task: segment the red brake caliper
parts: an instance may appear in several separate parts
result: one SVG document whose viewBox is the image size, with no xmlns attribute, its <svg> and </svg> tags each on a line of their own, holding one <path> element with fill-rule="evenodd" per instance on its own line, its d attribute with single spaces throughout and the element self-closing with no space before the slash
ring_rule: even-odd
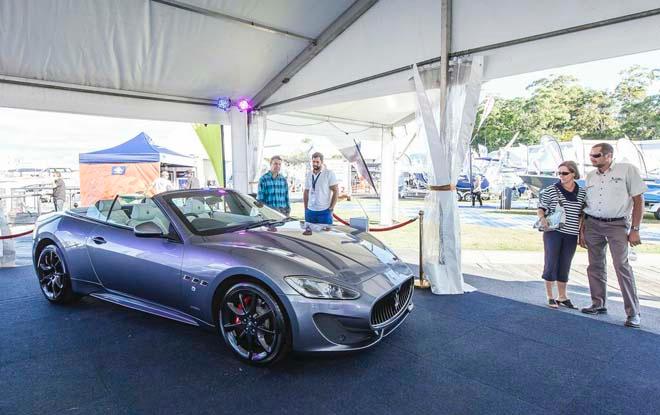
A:
<svg viewBox="0 0 660 415">
<path fill-rule="evenodd" d="M 248 305 L 251 303 L 252 299 L 251 297 L 244 297 L 244 302 L 245 300 L 246 305 Z M 238 310 L 242 311 L 244 310 L 243 305 L 242 303 L 239 303 L 237 307 Z M 235 324 L 239 324 L 241 322 L 239 317 L 237 315 L 235 318 Z"/>
</svg>

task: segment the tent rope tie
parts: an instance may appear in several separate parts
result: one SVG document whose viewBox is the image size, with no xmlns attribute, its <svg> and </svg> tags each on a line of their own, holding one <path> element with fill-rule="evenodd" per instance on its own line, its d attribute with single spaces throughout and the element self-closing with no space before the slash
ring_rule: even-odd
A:
<svg viewBox="0 0 660 415">
<path fill-rule="evenodd" d="M 429 185 L 429 190 L 434 191 L 452 191 L 456 189 L 455 185 L 431 185 L 430 187 Z"/>
<path fill-rule="evenodd" d="M 28 234 L 32 233 L 34 229 L 20 233 L 12 235 L 8 235 L 0 236 L 0 240 L 3 240 L 15 238 L 28 235 Z"/>
<path fill-rule="evenodd" d="M 416 221 L 419 217 L 414 217 L 404 222 L 387 227 L 377 228 L 370 228 L 368 232 L 381 232 L 394 230 L 400 228 Z M 333 213 L 333 218 L 346 226 L 350 226 L 349 222 L 348 222 L 337 215 Z"/>
</svg>

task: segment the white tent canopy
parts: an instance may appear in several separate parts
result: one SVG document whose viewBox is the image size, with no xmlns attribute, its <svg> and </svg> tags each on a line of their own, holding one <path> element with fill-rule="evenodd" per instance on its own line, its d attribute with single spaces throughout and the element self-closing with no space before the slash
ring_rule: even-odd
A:
<svg viewBox="0 0 660 415">
<path fill-rule="evenodd" d="M 75 0 L 7 0 L 0 2 L 0 106 L 125 117 L 178 121 L 230 123 L 226 114 L 212 107 L 218 96 L 253 97 L 259 94 L 269 112 L 307 111 L 324 115 L 336 114 L 334 104 L 403 93 L 411 91 L 408 67 L 415 62 L 434 61 L 440 54 L 441 0 L 334 0 L 328 3 L 308 0 L 235 1 L 205 0 L 124 0 L 87 2 Z M 623 2 L 616 0 L 559 0 L 554 2 L 453 0 L 452 4 L 451 55 L 462 55 L 477 51 L 486 57 L 484 79 L 488 79 L 632 53 L 660 49 L 660 13 L 657 0 Z M 372 105 L 372 122 L 382 122 L 398 109 Z M 322 94 L 317 92 L 347 84 L 351 85 Z M 373 77 L 369 82 L 356 82 Z"/>
<path fill-rule="evenodd" d="M 441 80 L 443 97 L 447 92 L 447 63 L 439 58 L 477 57 L 479 81 L 583 62 L 660 49 L 660 6 L 657 0 L 558 0 L 551 2 L 520 0 L 327 0 L 124 0 L 102 1 L 60 0 L 0 0 L 0 106 L 120 117 L 224 124 L 231 125 L 233 178 L 235 188 L 246 193 L 263 145 L 268 116 L 274 129 L 301 129 L 301 121 L 315 120 L 319 123 L 304 127 L 330 137 L 352 138 L 361 127 L 360 139 L 382 140 L 381 221 L 391 222 L 396 190 L 393 127 L 412 120 L 416 105 L 410 70 L 416 62 L 427 89 L 436 87 L 436 80 Z M 228 113 L 214 107 L 218 97 L 253 98 L 260 111 L 251 117 L 233 107 Z M 476 101 L 464 100 L 465 119 L 455 126 L 461 138 L 471 131 Z M 453 146 L 459 141 L 446 133 L 441 142 Z M 460 273 L 460 254 L 452 260 Z M 450 221 L 453 236 L 459 229 Z"/>
</svg>

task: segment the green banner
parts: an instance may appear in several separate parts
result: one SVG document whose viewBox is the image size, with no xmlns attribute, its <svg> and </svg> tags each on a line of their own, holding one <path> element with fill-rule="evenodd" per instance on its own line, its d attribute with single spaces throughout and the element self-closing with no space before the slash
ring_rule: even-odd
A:
<svg viewBox="0 0 660 415">
<path fill-rule="evenodd" d="M 224 166 L 222 130 L 220 124 L 194 124 L 193 127 L 207 153 L 216 174 L 217 182 L 220 187 L 225 183 L 225 171 Z"/>
</svg>

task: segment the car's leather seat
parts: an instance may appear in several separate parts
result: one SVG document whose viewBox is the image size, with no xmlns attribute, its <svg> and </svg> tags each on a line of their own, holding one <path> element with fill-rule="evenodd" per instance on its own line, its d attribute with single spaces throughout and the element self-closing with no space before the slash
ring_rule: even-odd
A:
<svg viewBox="0 0 660 415">
<path fill-rule="evenodd" d="M 166 235 L 169 231 L 169 222 L 160 211 L 158 208 L 150 204 L 134 204 L 132 208 L 131 219 L 127 222 L 128 226 L 134 227 L 142 223 L 149 222 L 154 222 Z"/>
<path fill-rule="evenodd" d="M 183 214 L 194 214 L 198 218 L 210 218 L 209 211 L 206 207 L 205 203 L 197 199 L 190 198 L 186 200 L 186 201 L 183 207 Z"/>
<path fill-rule="evenodd" d="M 94 206 L 90 206 L 87 211 L 87 216 L 92 218 L 101 220 L 105 221 L 112 206 L 114 200 L 98 200 Z M 122 225 L 125 225 L 130 221 L 128 216 L 119 206 L 116 202 L 115 207 L 110 215 L 109 220 L 110 222 Z"/>
</svg>

